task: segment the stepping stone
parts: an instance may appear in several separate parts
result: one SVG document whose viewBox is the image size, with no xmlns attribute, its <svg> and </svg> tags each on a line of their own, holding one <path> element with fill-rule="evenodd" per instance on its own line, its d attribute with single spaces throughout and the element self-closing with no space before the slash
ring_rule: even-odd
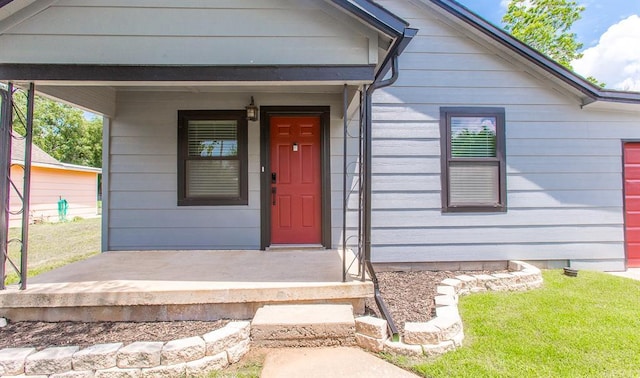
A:
<svg viewBox="0 0 640 378">
<path fill-rule="evenodd" d="M 355 324 L 352 305 L 334 305 L 310 304 L 308 305 L 286 305 L 264 306 L 257 311 L 251 326 L 251 337 L 255 346 L 276 348 L 285 347 L 298 347 L 345 346 L 355 345 Z"/>
</svg>

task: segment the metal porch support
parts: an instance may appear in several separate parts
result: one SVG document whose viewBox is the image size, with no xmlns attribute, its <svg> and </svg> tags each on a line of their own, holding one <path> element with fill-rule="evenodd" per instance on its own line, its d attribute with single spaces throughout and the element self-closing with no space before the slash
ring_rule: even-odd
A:
<svg viewBox="0 0 640 378">
<path fill-rule="evenodd" d="M 347 190 L 347 168 L 348 164 L 347 159 L 347 151 L 348 145 L 347 141 L 348 133 L 348 124 L 347 113 L 348 101 L 347 84 L 344 84 L 343 89 L 343 201 L 342 227 L 343 225 L 342 234 L 342 282 L 346 282 L 347 278 L 347 266 L 346 257 L 347 245 L 346 243 L 347 239 L 346 235 L 347 207 L 348 203 Z"/>
<path fill-rule="evenodd" d="M 35 84 L 30 82 L 28 95 L 27 106 L 25 145 L 24 172 L 22 200 L 23 200 L 22 221 L 21 248 L 20 289 L 25 290 L 27 286 L 27 277 L 28 269 L 27 265 L 28 259 L 28 240 L 30 200 L 31 174 L 32 153 L 33 133 L 33 124 L 35 93 Z"/>
<path fill-rule="evenodd" d="M 366 274 L 363 253 L 363 236 L 362 232 L 363 228 L 363 180 L 362 176 L 363 172 L 362 164 L 363 148 L 363 121 L 365 112 L 364 103 L 365 90 L 360 90 L 359 101 L 359 114 L 358 135 L 353 135 L 348 131 L 349 121 L 347 118 L 348 96 L 348 89 L 345 84 L 343 91 L 344 122 L 343 139 L 343 194 L 342 235 L 343 257 L 343 282 L 346 282 L 348 273 L 355 263 L 357 266 L 357 275 L 361 281 L 366 281 Z M 357 227 L 351 226 L 357 230 L 356 234 L 347 237 L 348 224 L 349 201 L 350 197 L 355 194 L 357 189 L 358 203 L 357 211 L 358 213 Z M 349 140 L 357 139 L 358 150 L 357 153 L 357 161 L 350 163 L 348 162 L 349 150 Z M 356 238 L 354 256 L 352 260 L 348 261 L 346 252 L 348 248 L 350 240 Z M 348 172 L 350 167 L 353 167 L 354 172 L 352 175 Z M 353 179 L 348 187 L 348 178 L 351 175 Z"/>
<path fill-rule="evenodd" d="M 1 255 L 0 274 L 0 290 L 6 289 L 7 263 L 20 276 L 20 289 L 25 290 L 27 286 L 28 264 L 29 201 L 30 195 L 33 125 L 33 120 L 35 96 L 35 85 L 31 83 L 28 90 L 26 115 L 22 116 L 18 109 L 15 109 L 19 121 L 23 123 L 25 130 L 25 136 L 17 136 L 13 134 L 13 115 L 14 105 L 13 101 L 14 87 L 10 82 L 6 91 L 2 90 L 2 116 L 0 128 L 0 145 L 2 149 L 0 155 L 0 251 Z M 11 147 L 13 138 L 24 140 L 25 145 L 23 186 L 22 193 L 11 180 Z M 9 214 L 19 214 L 22 219 L 21 235 L 19 239 L 8 239 Z M 20 263 L 16 264 L 8 255 L 8 247 L 12 242 L 20 243 Z M 22 202 L 22 208 L 15 212 L 10 209 L 10 195 L 12 187 L 17 196 Z"/>
<path fill-rule="evenodd" d="M 8 253 L 9 198 L 10 186 L 11 146 L 11 130 L 12 108 L 10 90 L 0 89 L 0 101 L 1 99 L 0 120 L 0 279 L 0 290 L 5 290 L 5 285 L 6 269 L 5 269 Z"/>
</svg>

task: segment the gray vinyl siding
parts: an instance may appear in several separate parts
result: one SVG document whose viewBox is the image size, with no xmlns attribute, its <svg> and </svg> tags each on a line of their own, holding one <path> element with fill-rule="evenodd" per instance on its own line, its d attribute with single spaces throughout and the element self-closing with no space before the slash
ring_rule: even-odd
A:
<svg viewBox="0 0 640 378">
<path fill-rule="evenodd" d="M 384 6 L 421 30 L 401 57 L 399 80 L 391 87 L 380 90 L 374 95 L 373 136 L 373 261 L 379 263 L 498 260 L 513 259 L 536 260 L 571 260 L 575 266 L 621 269 L 624 265 L 624 244 L 621 139 L 640 138 L 640 113 L 605 112 L 581 108 L 578 99 L 560 90 L 550 81 L 525 72 L 522 67 L 485 45 L 480 44 L 434 17 L 434 13 L 418 1 L 381 1 Z M 508 211 L 504 213 L 470 213 L 442 214 L 441 208 L 439 108 L 443 106 L 472 106 L 505 107 L 506 116 L 507 194 Z"/>
<path fill-rule="evenodd" d="M 27 9 L 0 21 L 0 44 L 3 48 L 0 63 L 130 64 L 245 65 L 298 64 L 375 64 L 378 58 L 377 33 L 356 22 L 324 1 L 265 0 L 259 1 L 242 0 L 208 1 L 195 0 L 177 1 L 151 1 L 143 0 L 121 1 L 92 1 L 60 0 L 48 5 L 32 4 L 33 13 Z"/>
<path fill-rule="evenodd" d="M 260 245 L 260 129 L 258 122 L 249 122 L 248 144 L 249 158 L 249 204 L 245 206 L 177 206 L 177 111 L 181 109 L 243 109 L 252 94 L 260 106 L 294 106 L 298 105 L 317 106 L 330 106 L 332 197 L 332 245 L 336 247 L 341 239 L 342 209 L 342 93 L 290 94 L 249 92 L 245 93 L 196 93 L 173 91 L 156 92 L 122 91 L 117 93 L 117 114 L 111 122 L 110 141 L 108 216 L 108 250 L 195 249 L 258 249 Z"/>
</svg>

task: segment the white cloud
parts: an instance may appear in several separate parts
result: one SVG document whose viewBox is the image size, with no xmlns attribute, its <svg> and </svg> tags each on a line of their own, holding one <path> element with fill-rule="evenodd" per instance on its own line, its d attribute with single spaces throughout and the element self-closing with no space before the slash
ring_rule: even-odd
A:
<svg viewBox="0 0 640 378">
<path fill-rule="evenodd" d="M 597 45 L 584 51 L 584 56 L 580 59 L 573 62 L 573 66 L 576 72 L 586 77 L 592 76 L 606 83 L 607 88 L 636 91 L 640 91 L 640 44 L 640 16 L 633 15 L 613 25 L 601 36 Z"/>
</svg>

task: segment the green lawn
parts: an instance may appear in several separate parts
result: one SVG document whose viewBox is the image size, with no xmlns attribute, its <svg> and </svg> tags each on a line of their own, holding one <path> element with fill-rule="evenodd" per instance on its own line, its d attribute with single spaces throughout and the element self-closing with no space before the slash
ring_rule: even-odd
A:
<svg viewBox="0 0 640 378">
<path fill-rule="evenodd" d="M 101 246 L 101 221 L 98 217 L 94 219 L 85 219 L 61 223 L 50 223 L 29 225 L 28 272 L 30 277 L 76 261 L 84 259 L 100 252 Z M 20 265 L 20 257 L 19 244 L 11 243 L 9 250 L 9 254 L 15 264 Z M 6 267 L 8 276 L 6 283 L 10 284 L 18 282 L 18 277 L 7 262 Z M 20 228 L 11 228 L 9 232 L 9 238 L 20 238 Z"/>
<path fill-rule="evenodd" d="M 423 377 L 640 377 L 640 282 L 596 272 L 580 271 L 577 279 L 562 275 L 561 271 L 547 271 L 543 273 L 545 282 L 542 289 L 521 293 L 491 293 L 475 294 L 461 298 L 460 309 L 464 324 L 466 337 L 464 347 L 431 361 L 420 361 L 396 360 L 399 364 L 410 367 Z"/>
</svg>

